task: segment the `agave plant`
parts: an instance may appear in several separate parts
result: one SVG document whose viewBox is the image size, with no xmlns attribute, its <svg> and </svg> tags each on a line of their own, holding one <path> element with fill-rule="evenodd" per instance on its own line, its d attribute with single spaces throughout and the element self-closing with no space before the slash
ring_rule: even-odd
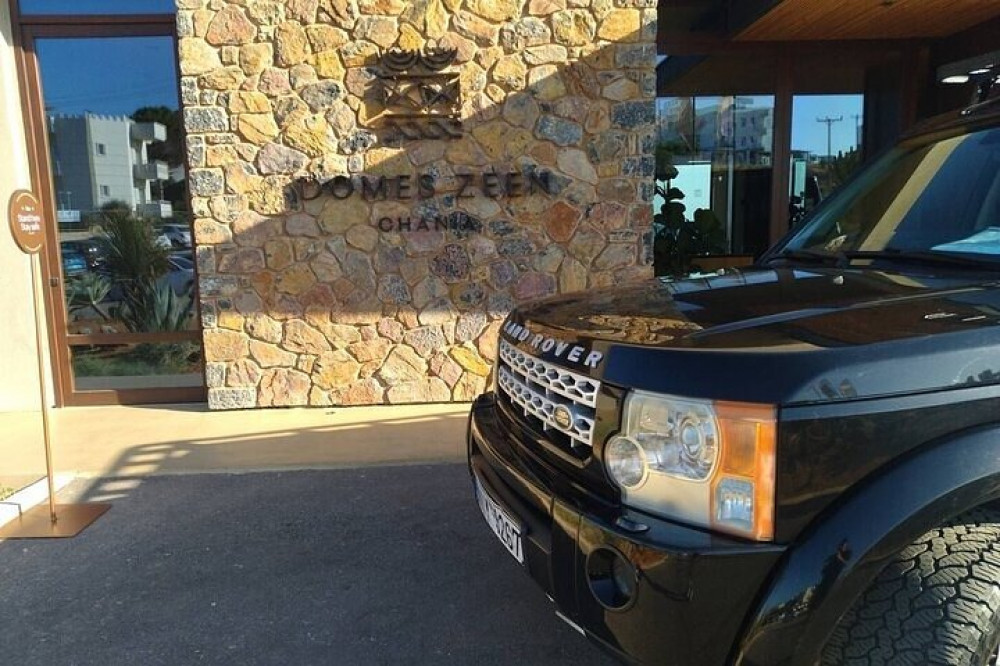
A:
<svg viewBox="0 0 1000 666">
<path fill-rule="evenodd" d="M 87 273 L 68 283 L 68 307 L 70 314 L 95 312 L 105 321 L 113 320 L 108 312 L 104 303 L 112 287 L 110 280 L 104 276 L 94 273 Z"/>
<path fill-rule="evenodd" d="M 118 312 L 119 317 L 132 332 L 148 332 L 152 331 L 169 332 L 186 330 L 193 306 L 193 300 L 187 296 L 177 295 L 166 281 L 145 285 L 123 303 Z"/>
<path fill-rule="evenodd" d="M 156 243 L 151 226 L 148 221 L 137 217 L 124 205 L 108 204 L 101 211 L 102 241 L 105 247 L 105 270 L 120 292 L 121 303 L 116 315 L 132 332 L 184 330 L 191 309 L 191 300 L 178 298 L 161 279 L 169 270 L 167 250 Z"/>
<path fill-rule="evenodd" d="M 113 279 L 127 292 L 132 289 L 142 291 L 144 285 L 152 284 L 169 270 L 167 250 L 156 243 L 152 227 L 147 220 L 134 216 L 128 209 L 113 207 L 103 210 L 101 215 L 102 237 L 106 253 L 106 269 Z"/>
</svg>

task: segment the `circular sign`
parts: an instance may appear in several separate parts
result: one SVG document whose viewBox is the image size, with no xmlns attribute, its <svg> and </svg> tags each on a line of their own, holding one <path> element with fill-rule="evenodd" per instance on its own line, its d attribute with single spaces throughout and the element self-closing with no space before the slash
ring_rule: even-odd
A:
<svg viewBox="0 0 1000 666">
<path fill-rule="evenodd" d="M 44 242 L 44 218 L 41 205 L 36 196 L 29 191 L 19 190 L 12 194 L 9 205 L 9 224 L 15 242 L 22 251 L 28 254 L 38 253 L 42 249 Z"/>
</svg>

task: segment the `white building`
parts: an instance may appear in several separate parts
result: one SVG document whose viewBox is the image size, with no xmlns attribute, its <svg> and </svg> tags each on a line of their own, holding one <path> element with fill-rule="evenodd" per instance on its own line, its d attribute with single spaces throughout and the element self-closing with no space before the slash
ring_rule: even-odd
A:
<svg viewBox="0 0 1000 666">
<path fill-rule="evenodd" d="M 161 196 L 163 186 L 170 176 L 168 163 L 151 160 L 148 155 L 149 144 L 167 140 L 167 127 L 158 123 L 138 123 L 126 116 L 110 116 L 87 114 L 71 116 L 59 115 L 48 118 L 55 180 L 54 186 L 60 220 L 75 221 L 113 201 L 123 202 L 138 215 L 154 218 L 168 218 L 172 216 L 172 205 Z"/>
</svg>

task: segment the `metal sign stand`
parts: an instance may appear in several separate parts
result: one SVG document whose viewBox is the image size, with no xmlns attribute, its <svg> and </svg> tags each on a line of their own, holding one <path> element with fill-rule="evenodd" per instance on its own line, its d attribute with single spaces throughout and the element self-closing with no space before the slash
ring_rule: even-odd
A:
<svg viewBox="0 0 1000 666">
<path fill-rule="evenodd" d="M 55 504 L 54 471 L 52 460 L 49 409 L 43 351 L 44 301 L 39 287 L 40 273 L 38 254 L 42 247 L 44 234 L 41 224 L 40 206 L 34 196 L 27 192 L 19 191 L 12 196 L 10 208 L 10 224 L 17 244 L 31 258 L 31 278 L 34 309 L 37 362 L 48 492 L 48 506 L 40 505 L 22 513 L 17 519 L 0 528 L 0 539 L 53 538 L 69 538 L 77 535 L 94 522 L 110 508 L 110 504 L 87 503 Z M 35 222 L 36 227 L 19 227 L 19 214 L 22 210 L 28 212 L 21 214 L 23 220 L 25 215 Z"/>
</svg>

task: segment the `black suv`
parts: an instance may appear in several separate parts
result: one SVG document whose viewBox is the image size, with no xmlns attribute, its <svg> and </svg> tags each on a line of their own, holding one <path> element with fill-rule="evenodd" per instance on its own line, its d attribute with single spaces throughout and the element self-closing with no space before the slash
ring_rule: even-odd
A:
<svg viewBox="0 0 1000 666">
<path fill-rule="evenodd" d="M 1000 103 L 984 103 L 911 133 L 826 202 L 750 269 L 679 281 L 662 280 L 543 300 L 518 308 L 503 326 L 493 392 L 479 397 L 472 410 L 468 439 L 469 463 L 480 508 L 507 550 L 546 591 L 567 621 L 622 658 L 640 663 L 686 665 L 881 664 L 994 665 L 1000 641 Z"/>
</svg>

